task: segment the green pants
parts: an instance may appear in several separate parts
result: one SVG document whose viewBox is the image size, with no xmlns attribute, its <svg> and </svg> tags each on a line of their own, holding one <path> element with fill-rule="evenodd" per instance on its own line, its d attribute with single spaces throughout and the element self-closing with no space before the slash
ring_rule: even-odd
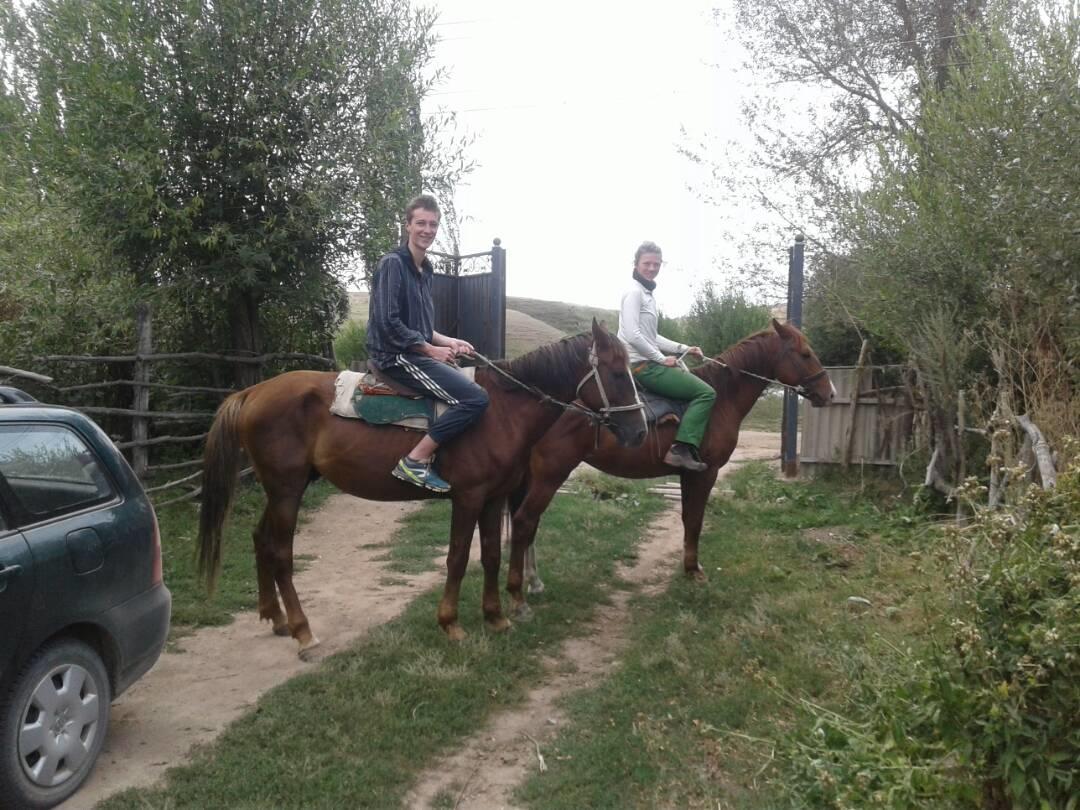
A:
<svg viewBox="0 0 1080 810">
<path fill-rule="evenodd" d="M 681 422 L 675 440 L 696 447 L 700 447 L 717 394 L 714 388 L 701 379 L 676 367 L 671 367 L 653 362 L 648 362 L 635 367 L 633 371 L 635 378 L 642 387 L 667 398 L 689 402 L 687 410 Z"/>
</svg>

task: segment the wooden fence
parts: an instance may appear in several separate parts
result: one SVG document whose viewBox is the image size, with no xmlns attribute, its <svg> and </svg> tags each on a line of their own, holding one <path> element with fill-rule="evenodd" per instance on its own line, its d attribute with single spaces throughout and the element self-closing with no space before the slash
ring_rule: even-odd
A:
<svg viewBox="0 0 1080 810">
<path fill-rule="evenodd" d="M 201 470 L 168 481 L 177 471 L 197 468 L 201 463 L 201 447 L 219 403 L 237 389 L 225 383 L 229 367 L 241 364 L 257 368 L 260 380 L 285 370 L 290 366 L 336 368 L 335 360 L 318 355 L 286 352 L 260 354 L 189 352 L 154 352 L 151 315 L 149 307 L 141 304 L 136 311 L 136 345 L 133 353 L 113 356 L 53 355 L 35 358 L 35 365 L 50 368 L 51 374 L 0 366 L 0 382 L 9 378 L 44 402 L 63 405 L 82 412 L 94 419 L 124 452 L 147 492 L 159 499 L 157 506 L 195 497 L 200 493 Z M 84 379 L 92 368 L 105 368 L 110 378 L 59 386 L 57 380 L 69 376 Z M 222 384 L 183 384 L 175 381 L 202 377 Z M 131 405 L 93 401 L 110 392 L 112 400 L 129 400 Z M 197 431 L 175 429 L 182 424 L 196 424 Z M 126 372 L 122 378 L 113 378 L 114 374 Z"/>
<path fill-rule="evenodd" d="M 895 366 L 869 366 L 860 364 L 852 367 L 829 367 L 828 373 L 837 393 L 832 403 L 826 408 L 814 408 L 805 403 L 803 407 L 800 465 L 836 464 L 846 467 L 852 464 L 883 466 L 895 466 L 911 443 L 919 401 L 909 381 L 903 379 L 904 368 Z M 894 382 L 889 377 L 901 378 Z"/>
</svg>

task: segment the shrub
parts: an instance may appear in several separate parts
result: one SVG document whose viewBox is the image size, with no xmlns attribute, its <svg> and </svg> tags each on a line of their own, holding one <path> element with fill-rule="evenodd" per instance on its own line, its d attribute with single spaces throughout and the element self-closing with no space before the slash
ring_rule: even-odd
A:
<svg viewBox="0 0 1080 810">
<path fill-rule="evenodd" d="M 1074 443 L 1062 455 L 1074 458 L 1049 492 L 1033 487 L 1002 510 L 977 509 L 974 503 L 984 500 L 982 488 L 971 480 L 960 494 L 977 510 L 969 525 L 948 527 L 937 558 L 947 566 L 951 619 L 924 655 L 898 650 L 889 658 L 861 661 L 845 716 L 804 702 L 809 721 L 788 745 L 788 770 L 781 782 L 795 806 L 838 808 L 868 807 L 1075 810 L 1080 807 L 1080 460 Z"/>
<path fill-rule="evenodd" d="M 366 346 L 366 327 L 350 319 L 342 328 L 334 342 L 334 349 L 335 357 L 340 367 L 348 369 L 353 362 L 366 360 L 368 356 Z"/>
</svg>

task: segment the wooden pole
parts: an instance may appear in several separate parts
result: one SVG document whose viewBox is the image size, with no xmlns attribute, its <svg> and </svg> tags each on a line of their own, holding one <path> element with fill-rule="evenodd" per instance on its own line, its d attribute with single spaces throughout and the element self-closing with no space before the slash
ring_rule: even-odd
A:
<svg viewBox="0 0 1080 810">
<path fill-rule="evenodd" d="M 850 395 L 849 418 L 845 443 L 845 448 L 842 463 L 844 470 L 849 467 L 853 457 L 854 446 L 857 434 L 856 425 L 857 407 L 869 349 L 869 340 L 863 339 L 853 381 L 853 387 Z"/>
<path fill-rule="evenodd" d="M 134 410 L 138 413 L 133 417 L 132 438 L 132 466 L 137 477 L 142 480 L 146 477 L 149 455 L 149 449 L 145 443 L 149 436 L 149 419 L 144 415 L 149 409 L 151 388 L 144 384 L 150 381 L 150 363 L 143 358 L 152 353 L 152 330 L 151 309 L 148 302 L 140 302 L 136 307 L 137 356 L 134 365 Z"/>
</svg>

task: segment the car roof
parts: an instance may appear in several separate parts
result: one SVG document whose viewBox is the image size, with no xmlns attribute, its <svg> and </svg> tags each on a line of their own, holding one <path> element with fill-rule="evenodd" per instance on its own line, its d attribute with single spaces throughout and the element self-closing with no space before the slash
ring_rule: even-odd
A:
<svg viewBox="0 0 1080 810">
<path fill-rule="evenodd" d="M 0 402 L 0 423 L 7 422 L 46 421 L 61 422 L 72 425 L 85 425 L 88 419 L 85 415 L 66 407 L 35 402 L 33 403 L 7 404 Z"/>
</svg>

